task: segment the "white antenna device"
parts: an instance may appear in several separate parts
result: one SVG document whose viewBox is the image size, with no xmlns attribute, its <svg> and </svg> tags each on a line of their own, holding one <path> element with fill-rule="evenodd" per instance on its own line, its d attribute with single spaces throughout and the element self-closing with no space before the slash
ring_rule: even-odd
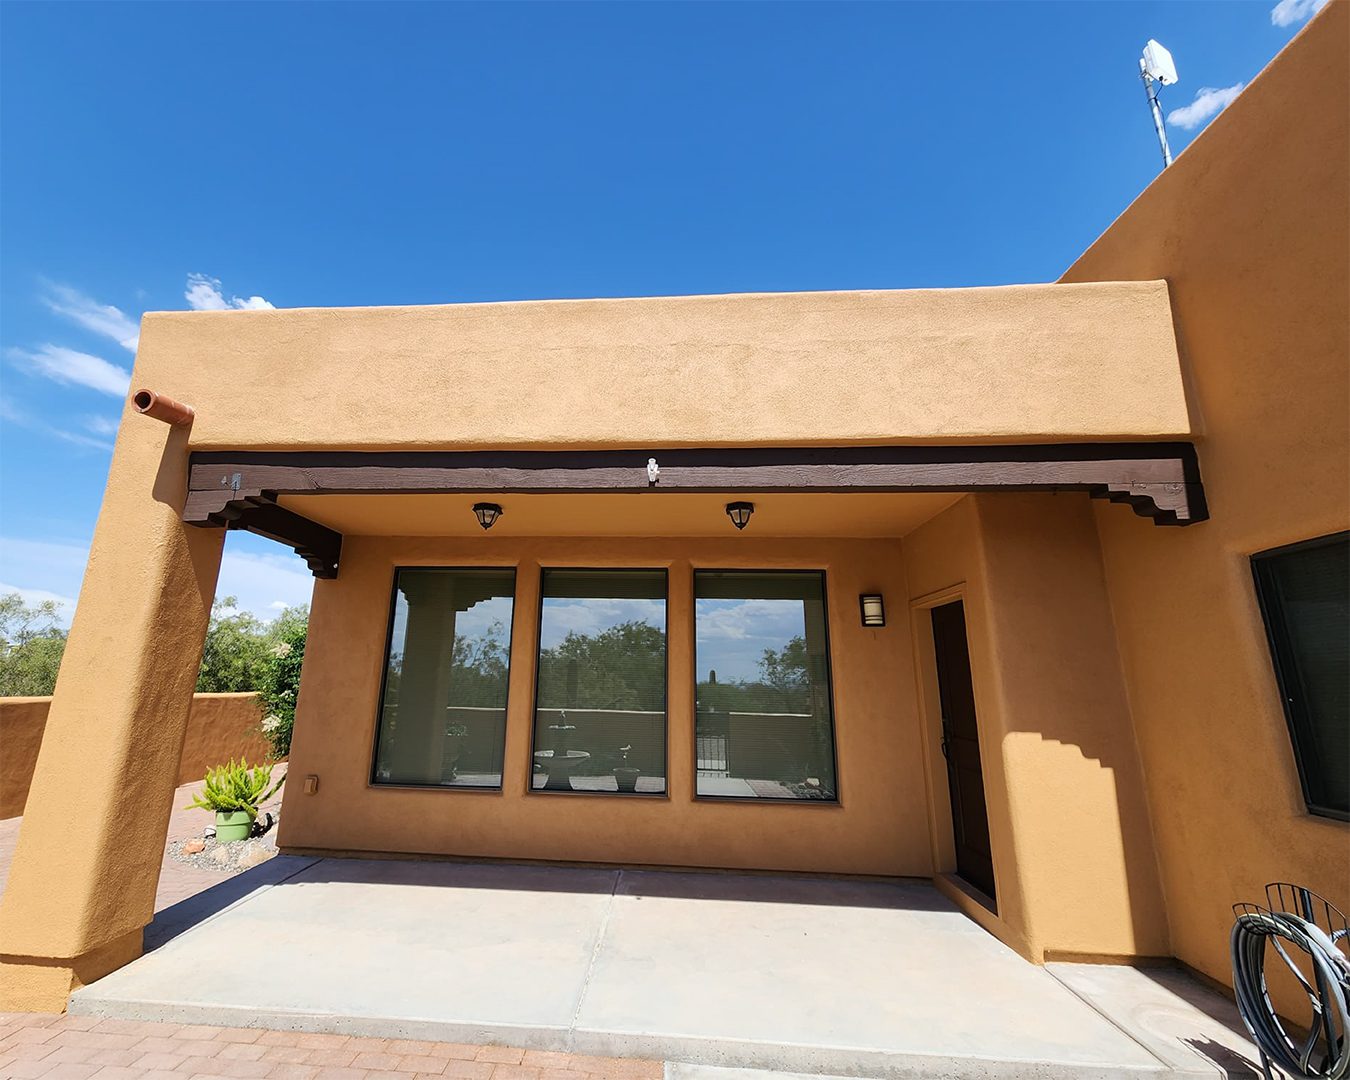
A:
<svg viewBox="0 0 1350 1080">
<path fill-rule="evenodd" d="M 1158 96 L 1158 86 L 1171 86 L 1179 80 L 1171 53 L 1156 40 L 1150 39 L 1144 48 L 1139 63 L 1141 77 L 1144 83 L 1165 166 L 1170 166 L 1173 161 L 1167 139 L 1163 117 Z"/>
</svg>

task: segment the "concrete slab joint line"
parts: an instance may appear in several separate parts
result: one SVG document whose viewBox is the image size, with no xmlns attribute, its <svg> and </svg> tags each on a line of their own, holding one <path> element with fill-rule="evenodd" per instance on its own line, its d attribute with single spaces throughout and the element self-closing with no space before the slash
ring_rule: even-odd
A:
<svg viewBox="0 0 1350 1080">
<path fill-rule="evenodd" d="M 568 1033 L 568 1041 L 569 1047 L 574 1044 L 577 1025 L 582 1008 L 608 928 L 615 899 L 625 872 L 621 869 L 614 873 L 613 883 L 600 924 L 591 955 L 576 1001 Z"/>
<path fill-rule="evenodd" d="M 1154 1018 L 1159 1015 L 1197 1041 L 1255 1061 L 1254 1052 L 1231 1030 L 1207 1018 L 1219 998 L 1188 1006 L 1175 987 L 1125 969 L 1111 969 L 1114 981 L 1072 965 L 1054 974 L 1030 964 L 974 924 L 928 884 L 748 875 L 413 861 L 318 858 L 219 910 L 133 963 L 74 994 L 72 1015 L 491 1045 L 673 1062 L 671 1080 L 740 1080 L 742 1069 L 861 1077 L 1104 1080 L 1222 1075 Z M 266 980 L 238 960 L 244 947 L 268 960 Z M 696 1067 L 728 1068 L 702 1077 Z"/>
</svg>

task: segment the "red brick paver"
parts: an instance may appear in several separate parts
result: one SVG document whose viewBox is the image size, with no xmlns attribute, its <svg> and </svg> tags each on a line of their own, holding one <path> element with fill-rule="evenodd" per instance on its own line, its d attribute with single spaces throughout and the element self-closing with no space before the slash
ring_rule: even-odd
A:
<svg viewBox="0 0 1350 1080">
<path fill-rule="evenodd" d="M 41 1078 L 45 1080 L 214 1080 L 220 1078 L 271 1080 L 410 1080 L 433 1077 L 473 1080 L 661 1080 L 662 1062 L 596 1057 L 514 1048 L 324 1034 L 108 1020 L 87 1017 L 0 1013 L 0 1078 Z"/>
</svg>

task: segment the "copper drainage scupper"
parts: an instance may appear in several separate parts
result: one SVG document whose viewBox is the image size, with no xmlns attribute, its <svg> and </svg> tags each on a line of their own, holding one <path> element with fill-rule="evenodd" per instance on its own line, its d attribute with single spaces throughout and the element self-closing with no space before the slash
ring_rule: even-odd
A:
<svg viewBox="0 0 1350 1080">
<path fill-rule="evenodd" d="M 174 426 L 190 424 L 195 416 L 193 408 L 148 389 L 139 389 L 133 396 L 133 404 L 138 412 Z"/>
</svg>

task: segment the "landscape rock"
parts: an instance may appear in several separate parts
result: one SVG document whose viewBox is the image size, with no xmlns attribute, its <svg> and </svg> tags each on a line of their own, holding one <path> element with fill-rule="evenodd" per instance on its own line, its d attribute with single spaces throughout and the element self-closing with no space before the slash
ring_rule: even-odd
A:
<svg viewBox="0 0 1350 1080">
<path fill-rule="evenodd" d="M 185 863 L 197 869 L 226 874 L 242 873 L 276 856 L 275 829 L 277 816 L 275 812 L 270 817 L 260 816 L 259 826 L 265 831 L 242 841 L 220 842 L 210 835 L 175 841 L 168 845 L 168 856 L 176 861 Z"/>
<path fill-rule="evenodd" d="M 246 844 L 247 849 L 241 853 L 235 861 L 235 867 L 240 870 L 247 869 L 265 862 L 276 854 L 275 850 L 270 850 L 260 844 Z"/>
</svg>

